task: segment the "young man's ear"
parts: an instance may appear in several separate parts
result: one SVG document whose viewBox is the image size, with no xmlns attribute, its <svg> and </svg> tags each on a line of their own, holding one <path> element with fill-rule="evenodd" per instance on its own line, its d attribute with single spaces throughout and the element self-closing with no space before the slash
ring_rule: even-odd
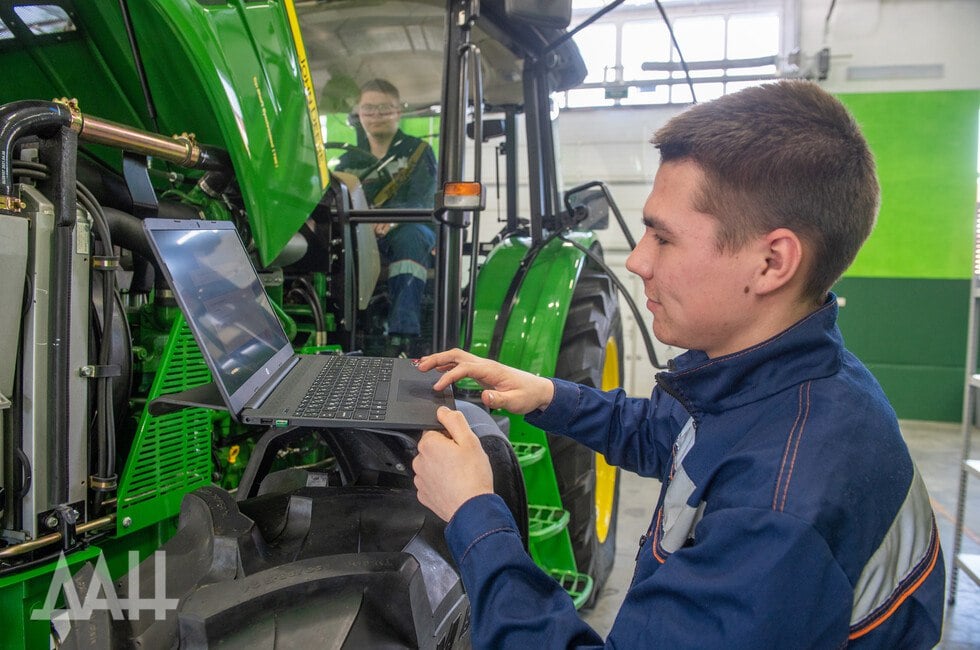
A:
<svg viewBox="0 0 980 650">
<path fill-rule="evenodd" d="M 803 266 L 803 248 L 801 240 L 792 230 L 785 228 L 779 228 L 768 233 L 759 241 L 762 258 L 757 276 L 755 280 L 757 294 L 764 295 L 776 291 L 789 284 L 802 282 Z"/>
</svg>

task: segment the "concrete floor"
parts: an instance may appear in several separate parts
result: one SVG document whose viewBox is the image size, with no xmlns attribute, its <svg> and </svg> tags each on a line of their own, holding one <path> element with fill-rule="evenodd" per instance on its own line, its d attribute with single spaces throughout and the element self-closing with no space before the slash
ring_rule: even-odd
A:
<svg viewBox="0 0 980 650">
<path fill-rule="evenodd" d="M 962 439 L 959 425 L 917 421 L 902 421 L 902 430 L 932 498 L 949 577 L 952 554 L 954 527 L 959 481 L 959 462 L 962 449 Z M 659 482 L 624 472 L 621 484 L 615 567 L 594 608 L 583 615 L 584 619 L 604 637 L 610 629 L 631 579 L 637 542 L 648 527 L 659 492 Z M 959 575 L 955 606 L 947 607 L 943 638 L 937 649 L 948 650 L 980 649 L 980 587 L 961 571 Z M 980 553 L 980 479 L 970 478 L 966 525 L 963 538 L 963 552 Z M 980 435 L 974 442 L 974 457 L 980 456 Z"/>
</svg>

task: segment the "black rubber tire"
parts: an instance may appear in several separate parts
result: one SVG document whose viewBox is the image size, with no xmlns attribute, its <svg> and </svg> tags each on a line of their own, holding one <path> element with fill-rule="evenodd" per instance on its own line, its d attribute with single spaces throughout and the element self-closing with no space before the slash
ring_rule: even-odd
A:
<svg viewBox="0 0 980 650">
<path fill-rule="evenodd" d="M 605 539 L 600 540 L 597 528 L 596 485 L 596 452 L 566 437 L 549 434 L 549 444 L 563 507 L 570 512 L 569 532 L 578 570 L 591 576 L 595 586 L 583 609 L 592 607 L 612 568 L 614 560 L 619 494 L 619 469 L 615 469 L 611 515 Z M 573 295 L 556 366 L 555 376 L 588 386 L 601 387 L 607 344 L 611 339 L 615 340 L 619 373 L 617 385 L 622 385 L 622 325 L 615 287 L 609 277 L 600 270 L 588 267 L 583 270 Z"/>
</svg>

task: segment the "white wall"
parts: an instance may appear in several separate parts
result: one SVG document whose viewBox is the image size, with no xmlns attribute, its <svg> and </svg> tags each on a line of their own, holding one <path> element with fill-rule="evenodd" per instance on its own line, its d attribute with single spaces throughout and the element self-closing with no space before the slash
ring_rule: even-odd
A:
<svg viewBox="0 0 980 650">
<path fill-rule="evenodd" d="M 830 3 L 826 0 L 801 0 L 801 48 L 804 54 L 812 55 L 825 45 L 831 51 L 831 69 L 824 86 L 831 92 L 875 92 L 974 89 L 980 88 L 980 3 L 976 0 L 838 0 L 828 26 L 827 35 L 824 39 L 824 23 Z M 940 76 L 922 78 L 920 70 L 886 68 L 878 73 L 898 75 L 892 79 L 861 80 L 849 79 L 849 75 L 868 67 L 891 66 L 935 66 L 941 66 Z"/>
<path fill-rule="evenodd" d="M 825 20 L 831 0 L 799 0 L 800 44 L 805 65 L 824 45 L 831 49 L 831 69 L 823 86 L 833 93 L 914 91 L 980 88 L 980 0 L 838 0 L 825 34 Z M 592 179 L 607 182 L 636 239 L 641 234 L 640 215 L 658 164 L 657 152 L 648 141 L 656 129 L 684 107 L 658 106 L 565 111 L 559 116 L 560 164 L 566 188 Z M 632 395 L 648 395 L 652 389 L 654 370 L 649 366 L 644 348 L 629 310 L 623 305 L 627 388 Z M 629 247 L 614 222 L 607 231 L 599 233 L 608 260 L 628 285 L 645 318 L 644 328 L 650 325 L 640 282 L 623 268 Z M 851 80 L 848 73 L 878 66 L 911 66 L 940 64 L 942 76 L 922 78 L 923 68 L 878 68 L 878 74 L 899 75 L 891 79 Z M 495 222 L 498 206 L 491 188 L 481 234 L 485 241 L 500 227 Z M 483 178 L 490 185 L 494 179 L 494 155 L 492 143 L 483 153 Z M 521 213 L 527 214 L 526 169 L 519 168 Z M 679 351 L 658 344 L 658 355 L 662 362 Z M 523 147 L 518 160 L 526 159 Z"/>
</svg>

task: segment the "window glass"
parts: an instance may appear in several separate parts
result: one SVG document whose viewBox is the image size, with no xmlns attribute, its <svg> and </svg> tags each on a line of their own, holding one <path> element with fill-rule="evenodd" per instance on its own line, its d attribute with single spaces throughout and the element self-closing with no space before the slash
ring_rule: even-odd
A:
<svg viewBox="0 0 980 650">
<path fill-rule="evenodd" d="M 752 58 L 772 55 L 779 52 L 779 19 L 774 13 L 767 15 L 739 15 L 731 16 L 728 21 L 727 40 L 727 58 L 732 59 Z"/>
<path fill-rule="evenodd" d="M 646 89 L 634 87 L 629 87 L 628 96 L 621 100 L 621 105 L 636 105 L 667 104 L 670 100 L 670 86 L 662 84 Z"/>
<path fill-rule="evenodd" d="M 703 17 L 683 18 L 675 21 L 674 30 L 677 41 L 685 60 L 689 62 L 696 61 L 719 60 L 724 58 L 725 50 L 725 20 L 723 16 L 705 16 Z"/>
<path fill-rule="evenodd" d="M 723 83 L 717 82 L 715 83 L 695 83 L 694 86 L 698 101 L 703 102 L 718 98 L 725 94 L 725 88 Z M 676 88 L 683 88 L 689 92 L 689 88 L 685 85 Z"/>
<path fill-rule="evenodd" d="M 732 78 L 745 77 L 757 77 L 761 75 L 772 75 L 776 73 L 777 69 L 775 65 L 768 65 L 766 66 L 744 67 L 732 68 L 728 70 L 728 76 Z"/>
<path fill-rule="evenodd" d="M 577 89 L 569 90 L 567 94 L 567 108 L 574 108 L 604 106 L 613 106 L 615 101 L 605 98 L 605 91 L 600 88 Z"/>
<path fill-rule="evenodd" d="M 442 88 L 445 12 L 424 2 L 394 1 L 383 3 L 298 3 L 297 12 L 303 33 L 313 83 L 317 91 L 317 101 L 329 168 L 357 177 L 371 207 L 391 209 L 430 208 L 435 191 L 439 125 L 438 109 Z M 499 62 L 502 49 L 483 48 L 487 83 L 495 91 L 508 76 L 498 70 L 511 71 L 512 61 Z"/>
<path fill-rule="evenodd" d="M 647 61 L 669 61 L 672 47 L 668 30 L 662 21 L 644 21 L 624 24 L 622 30 L 622 46 L 623 76 L 626 80 L 667 78 L 668 73 L 663 71 L 642 71 L 642 64 Z"/>
<path fill-rule="evenodd" d="M 615 48 L 616 36 L 616 26 L 612 24 L 602 24 L 591 26 L 578 33 L 574 39 L 587 66 L 588 72 L 585 83 L 609 81 L 615 81 L 614 68 L 616 64 L 616 52 Z"/>
<path fill-rule="evenodd" d="M 17 6 L 13 8 L 17 15 L 21 19 L 34 35 L 53 34 L 75 31 L 76 27 L 64 9 L 56 5 L 36 5 L 34 6 Z"/>
<path fill-rule="evenodd" d="M 757 86 L 767 82 L 770 80 L 746 80 L 744 81 L 734 81 L 726 83 L 726 93 L 732 93 L 750 87 Z"/>
<path fill-rule="evenodd" d="M 5 40 L 12 39 L 13 35 L 8 26 L 0 19 L 0 41 Z"/>
<path fill-rule="evenodd" d="M 749 67 L 728 64 L 739 60 L 782 56 L 796 43 L 783 43 L 783 5 L 776 0 L 753 0 L 751 8 L 720 0 L 678 0 L 669 2 L 668 12 L 683 59 L 692 67 L 690 72 L 698 102 L 776 78 L 780 71 L 778 63 Z M 691 94 L 668 28 L 652 0 L 626 0 L 624 12 L 613 11 L 602 17 L 597 24 L 587 27 L 577 40 L 590 73 L 586 83 L 594 90 L 597 85 L 613 86 L 615 100 L 607 100 L 604 92 L 579 93 L 575 100 L 568 98 L 568 107 L 579 107 L 591 97 L 602 99 L 593 105 L 625 105 L 691 102 Z M 574 0 L 575 17 L 581 20 L 608 4 L 610 0 Z M 697 63 L 718 61 L 718 67 L 698 69 Z M 589 30 L 605 30 L 590 37 Z M 612 70 L 622 71 L 619 77 L 610 74 Z M 656 69 L 643 70 L 644 63 Z"/>
</svg>

